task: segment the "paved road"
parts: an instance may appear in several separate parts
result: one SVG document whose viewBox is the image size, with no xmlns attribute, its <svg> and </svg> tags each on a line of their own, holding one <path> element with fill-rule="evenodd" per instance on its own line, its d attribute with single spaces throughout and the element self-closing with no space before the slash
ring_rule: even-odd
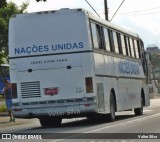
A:
<svg viewBox="0 0 160 142">
<path fill-rule="evenodd" d="M 144 115 L 142 116 L 135 117 L 133 113 L 134 112 L 125 112 L 117 113 L 116 121 L 111 123 L 103 123 L 91 122 L 84 118 L 79 119 L 63 120 L 62 126 L 55 128 L 47 128 L 45 129 L 40 127 L 40 125 L 37 119 L 33 119 L 28 121 L 24 124 L 11 126 L 11 127 L 6 126 L 2 127 L 0 127 L 0 132 L 2 133 L 6 132 L 9 133 L 13 132 L 30 133 L 53 133 L 50 135 L 48 135 L 48 139 L 51 136 L 59 136 L 54 133 L 62 133 L 59 138 L 62 138 L 60 139 L 51 140 L 53 139 L 46 140 L 49 141 L 56 142 L 60 141 L 67 142 L 65 141 L 72 142 L 76 141 L 87 142 L 140 142 L 159 142 L 160 140 L 160 139 L 156 139 L 156 136 L 160 138 L 160 134 L 156 134 L 156 133 L 160 133 L 160 99 L 152 99 L 151 102 L 151 106 L 147 108 L 145 108 L 144 113 Z M 123 139 L 102 139 L 105 138 L 110 136 L 113 137 L 118 137 L 122 136 L 123 138 Z M 139 137 L 151 137 L 154 139 L 138 139 L 138 136 Z M 136 137 L 137 139 L 124 139 L 123 135 L 124 136 L 125 134 L 125 137 Z M 139 133 L 134 135 L 129 136 L 131 135 L 128 133 Z M 79 139 L 83 137 L 83 138 L 87 137 L 87 139 Z M 150 134 L 150 136 L 146 133 L 152 133 L 153 135 Z M 66 137 L 68 138 L 69 137 L 71 139 L 66 139 Z M 110 135 L 106 135 L 109 134 L 110 132 Z M 142 135 L 140 134 L 145 133 Z M 43 141 L 45 140 L 40 140 Z"/>
</svg>

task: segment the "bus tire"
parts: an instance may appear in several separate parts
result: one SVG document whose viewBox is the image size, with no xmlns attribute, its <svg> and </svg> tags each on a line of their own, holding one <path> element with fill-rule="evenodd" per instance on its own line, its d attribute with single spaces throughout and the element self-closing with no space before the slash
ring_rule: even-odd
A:
<svg viewBox="0 0 160 142">
<path fill-rule="evenodd" d="M 138 116 L 143 115 L 143 107 L 144 101 L 142 95 L 141 98 L 141 107 L 139 108 L 135 108 L 134 111 L 135 115 Z"/>
<path fill-rule="evenodd" d="M 39 121 L 42 127 L 47 128 L 52 127 L 56 127 L 61 125 L 62 119 L 61 118 L 47 117 L 42 117 L 38 119 L 40 120 Z"/>
<path fill-rule="evenodd" d="M 107 114 L 109 122 L 110 121 L 111 122 L 115 121 L 115 117 L 116 107 L 116 102 L 115 97 L 114 97 L 112 92 L 111 91 L 110 98 L 110 112 L 111 113 Z"/>
</svg>

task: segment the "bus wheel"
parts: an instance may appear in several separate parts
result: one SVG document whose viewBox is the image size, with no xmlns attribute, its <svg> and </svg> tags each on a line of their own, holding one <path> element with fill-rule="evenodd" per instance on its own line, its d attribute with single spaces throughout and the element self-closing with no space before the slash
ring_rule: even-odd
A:
<svg viewBox="0 0 160 142">
<path fill-rule="evenodd" d="M 114 97 L 112 93 L 111 91 L 110 100 L 110 113 L 106 115 L 108 115 L 108 120 L 112 122 L 115 121 L 115 116 L 116 106 L 116 102 Z"/>
<path fill-rule="evenodd" d="M 39 118 L 39 119 L 41 126 L 47 128 L 52 127 L 56 127 L 61 125 L 62 119 L 61 118 L 47 117 L 43 117 Z"/>
<path fill-rule="evenodd" d="M 135 107 L 134 112 L 136 116 L 143 115 L 143 105 L 144 101 L 141 95 L 141 107 L 140 108 L 136 108 Z"/>
</svg>

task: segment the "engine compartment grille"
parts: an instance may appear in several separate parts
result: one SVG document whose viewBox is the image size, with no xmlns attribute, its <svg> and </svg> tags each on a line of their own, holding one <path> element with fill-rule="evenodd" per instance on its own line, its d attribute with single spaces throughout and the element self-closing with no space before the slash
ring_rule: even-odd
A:
<svg viewBox="0 0 160 142">
<path fill-rule="evenodd" d="M 38 81 L 34 82 L 22 82 L 21 85 L 21 97 L 24 98 L 30 98 L 41 97 L 40 88 L 40 82 Z"/>
</svg>

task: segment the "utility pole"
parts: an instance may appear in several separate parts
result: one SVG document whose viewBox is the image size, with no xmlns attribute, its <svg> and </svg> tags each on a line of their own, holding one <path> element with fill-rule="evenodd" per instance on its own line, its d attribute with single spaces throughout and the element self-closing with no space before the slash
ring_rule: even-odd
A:
<svg viewBox="0 0 160 142">
<path fill-rule="evenodd" d="M 108 20 L 108 11 L 107 0 L 104 0 L 104 4 L 105 14 L 105 20 L 109 21 Z"/>
</svg>

